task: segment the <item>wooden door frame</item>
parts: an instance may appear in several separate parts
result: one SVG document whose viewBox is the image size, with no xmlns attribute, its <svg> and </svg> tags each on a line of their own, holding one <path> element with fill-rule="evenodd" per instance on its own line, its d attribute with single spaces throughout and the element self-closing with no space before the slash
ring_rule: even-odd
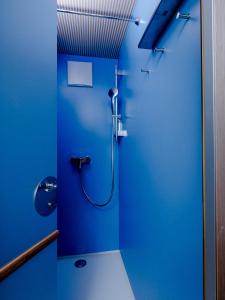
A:
<svg viewBox="0 0 225 300">
<path fill-rule="evenodd" d="M 225 200 L 225 0 L 201 0 L 202 32 L 202 82 L 203 104 L 203 164 L 204 192 L 203 190 L 204 198 L 204 295 L 205 300 L 225 300 Z"/>
</svg>

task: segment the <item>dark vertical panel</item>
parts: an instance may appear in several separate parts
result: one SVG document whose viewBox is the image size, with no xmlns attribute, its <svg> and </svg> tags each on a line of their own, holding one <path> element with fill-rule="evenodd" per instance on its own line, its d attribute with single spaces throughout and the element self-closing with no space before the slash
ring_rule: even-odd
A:
<svg viewBox="0 0 225 300">
<path fill-rule="evenodd" d="M 216 172 L 216 211 L 217 227 L 216 231 L 217 239 L 217 300 L 225 300 L 225 2 L 222 0 L 214 1 L 214 28 L 213 32 L 214 36 L 215 48 L 215 98 L 214 102 L 215 108 L 215 138 Z"/>
<path fill-rule="evenodd" d="M 211 300 L 216 299 L 216 234 L 215 191 L 215 170 L 214 131 L 214 67 L 213 54 L 214 50 L 213 35 L 213 1 L 203 0 L 201 1 L 202 15 L 202 70 L 203 110 L 203 163 L 204 185 L 204 282 L 205 300 Z"/>
</svg>

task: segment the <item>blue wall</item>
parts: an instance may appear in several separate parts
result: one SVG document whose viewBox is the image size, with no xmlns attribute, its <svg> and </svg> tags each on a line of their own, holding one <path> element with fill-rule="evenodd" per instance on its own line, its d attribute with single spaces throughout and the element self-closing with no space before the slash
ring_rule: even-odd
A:
<svg viewBox="0 0 225 300">
<path fill-rule="evenodd" d="M 111 205 L 103 209 L 97 209 L 92 207 L 84 198 L 80 191 L 79 178 L 77 173 L 72 167 L 69 161 L 72 155 L 90 155 L 92 158 L 91 166 L 86 168 L 85 179 L 87 191 L 99 202 L 102 203 L 109 194 L 111 186 L 111 155 L 110 151 L 111 135 L 111 124 L 112 120 L 111 115 L 110 100 L 108 96 L 108 90 L 114 86 L 114 68 L 118 61 L 114 60 L 58 55 L 58 174 L 59 186 L 58 227 L 61 233 L 59 241 L 59 256 L 72 255 L 80 253 L 96 252 L 110 250 L 119 248 L 119 231 L 118 194 L 116 189 Z M 93 88 L 79 87 L 72 87 L 67 85 L 67 60 L 74 60 L 89 61 L 93 62 Z"/>
<path fill-rule="evenodd" d="M 167 52 L 162 55 L 152 53 L 151 51 L 138 49 L 138 43 L 146 26 L 144 23 L 138 28 L 130 24 L 121 52 L 120 67 L 128 72 L 128 76 L 124 77 L 120 83 L 120 94 L 124 119 L 129 136 L 121 141 L 119 153 L 120 169 L 120 245 L 128 274 L 137 300 L 179 300 L 203 300 L 203 279 L 202 178 L 201 109 L 201 56 L 200 33 L 200 14 L 199 1 L 195 0 L 184 1 L 181 11 L 191 13 L 192 19 L 188 22 L 174 19 L 158 46 L 167 48 Z M 138 0 L 134 15 L 139 16 L 148 21 L 159 1 Z M 153 71 L 149 76 L 141 72 L 141 68 L 149 68 Z"/>
<path fill-rule="evenodd" d="M 0 75 L 0 134 L 1 138 L 0 157 L 0 245 L 0 267 L 33 245 L 56 229 L 56 212 L 47 218 L 39 216 L 34 208 L 33 193 L 36 186 L 47 175 L 56 176 L 56 49 L 57 43 L 56 20 L 56 2 L 52 0 L 33 1 L 27 0 L 16 1 L 8 0 L 1 2 L 1 7 L 4 12 L 0 19 L 0 38 L 1 42 L 0 51 L 1 62 Z M 41 299 L 56 299 L 56 293 L 55 287 L 56 281 L 56 245 L 52 245 L 0 284 L 0 299 L 16 299 L 20 300 Z"/>
</svg>

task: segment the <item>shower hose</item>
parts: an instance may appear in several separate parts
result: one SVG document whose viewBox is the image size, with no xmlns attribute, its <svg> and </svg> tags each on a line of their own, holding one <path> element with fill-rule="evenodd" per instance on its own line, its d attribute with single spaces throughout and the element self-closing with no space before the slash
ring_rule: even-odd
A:
<svg viewBox="0 0 225 300">
<path fill-rule="evenodd" d="M 114 121 L 112 127 L 111 147 L 111 188 L 109 197 L 107 198 L 105 202 L 101 203 L 100 204 L 94 201 L 91 196 L 89 196 L 86 190 L 84 183 L 83 171 L 82 168 L 79 170 L 80 183 L 82 192 L 86 200 L 93 206 L 97 208 L 99 208 L 107 206 L 111 201 L 113 196 L 115 184 L 115 157 L 114 153 L 115 149 L 114 127 Z"/>
</svg>

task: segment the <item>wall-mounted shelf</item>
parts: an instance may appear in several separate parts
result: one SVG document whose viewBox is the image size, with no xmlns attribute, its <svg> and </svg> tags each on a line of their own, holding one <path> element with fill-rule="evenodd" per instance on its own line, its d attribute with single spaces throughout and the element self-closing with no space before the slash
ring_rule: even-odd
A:
<svg viewBox="0 0 225 300">
<path fill-rule="evenodd" d="M 145 31 L 138 46 L 138 48 L 147 49 L 155 49 L 158 42 L 161 37 L 166 29 L 173 16 L 176 14 L 179 7 L 183 1 L 184 0 L 162 0 L 158 6 Z"/>
</svg>

